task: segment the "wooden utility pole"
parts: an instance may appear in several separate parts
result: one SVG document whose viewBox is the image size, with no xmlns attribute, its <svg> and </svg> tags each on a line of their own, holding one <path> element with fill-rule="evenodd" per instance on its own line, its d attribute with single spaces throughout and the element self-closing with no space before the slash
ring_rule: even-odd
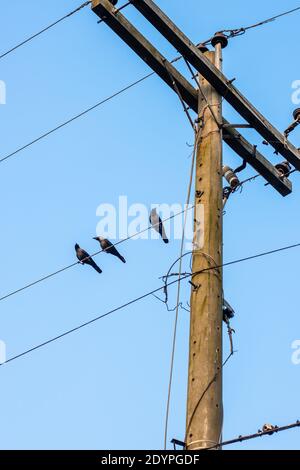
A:
<svg viewBox="0 0 300 470">
<path fill-rule="evenodd" d="M 190 340 L 187 413 L 186 450 L 195 450 L 211 446 L 218 443 L 221 437 L 223 416 L 222 393 L 222 307 L 223 300 L 222 289 L 222 269 L 216 268 L 193 276 L 192 281 L 191 305 Z M 199 82 L 202 92 L 199 88 L 199 141 L 197 151 L 195 189 L 195 230 L 193 258 L 193 274 L 204 269 L 222 265 L 222 218 L 223 214 L 222 167 L 222 131 L 220 127 L 222 120 L 222 98 L 205 79 L 199 75 Z M 206 57 L 220 69 L 222 58 L 222 51 L 221 44 L 217 43 L 215 52 L 205 52 Z M 199 228 L 204 231 L 204 240 L 201 247 L 199 243 Z M 204 205 L 204 220 L 198 220 L 198 214 L 203 214 L 203 210 L 199 211 L 199 204 Z"/>
<path fill-rule="evenodd" d="M 258 151 L 257 146 L 250 143 L 235 129 L 249 127 L 255 129 L 263 139 L 300 172 L 300 153 L 283 134 L 274 127 L 231 82 L 221 71 L 222 55 L 222 47 L 226 46 L 227 38 L 217 33 L 210 43 L 216 51 L 203 53 L 203 47 L 195 45 L 152 0 L 131 0 L 130 5 L 139 11 L 191 66 L 198 72 L 201 85 L 199 92 L 173 65 L 178 60 L 168 61 L 154 46 L 120 11 L 113 6 L 111 0 L 92 0 L 92 11 L 104 22 L 185 102 L 201 118 L 202 126 L 197 152 L 196 188 L 195 205 L 204 204 L 204 220 L 197 220 L 197 215 L 203 212 L 195 212 L 195 230 L 196 236 L 193 257 L 193 276 L 192 280 L 190 350 L 186 437 L 185 442 L 176 441 L 191 451 L 218 444 L 221 437 L 223 420 L 222 393 L 222 307 L 223 303 L 222 270 L 218 268 L 197 274 L 201 270 L 222 265 L 222 217 L 223 213 L 222 192 L 222 140 L 283 196 L 292 193 L 292 183 L 279 170 Z M 246 122 L 231 124 L 222 117 L 222 98 L 229 103 Z M 197 246 L 199 222 L 204 224 L 204 243 Z M 206 98 L 201 94 L 202 89 Z"/>
</svg>

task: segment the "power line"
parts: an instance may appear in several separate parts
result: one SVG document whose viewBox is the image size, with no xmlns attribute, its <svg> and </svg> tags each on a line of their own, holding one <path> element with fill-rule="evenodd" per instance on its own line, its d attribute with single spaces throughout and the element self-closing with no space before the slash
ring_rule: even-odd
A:
<svg viewBox="0 0 300 470">
<path fill-rule="evenodd" d="M 35 139 L 24 145 L 18 148 L 14 151 L 6 155 L 0 159 L 0 164 L 40 141 L 66 126 L 71 123 L 82 117 L 95 109 L 106 103 L 137 85 L 141 83 L 151 77 L 155 75 L 155 72 L 150 72 L 139 79 L 133 82 L 111 95 L 105 98 L 99 102 L 76 115 L 52 129 L 41 135 Z M 178 56 L 169 63 L 174 63 L 180 60 L 183 56 Z M 202 44 L 207 44 L 212 40 L 210 39 Z"/>
<path fill-rule="evenodd" d="M 296 427 L 300 427 L 300 422 L 299 420 L 294 423 L 284 426 L 280 427 L 276 426 L 272 427 L 272 430 L 263 431 L 259 431 L 256 433 L 239 437 L 231 440 L 225 441 L 215 446 L 212 446 L 201 450 L 207 450 L 218 449 L 225 446 L 231 445 L 237 443 L 246 441 L 258 438 L 270 435 L 269 436 L 273 435 L 274 433 L 278 433 L 296 428 Z"/>
<path fill-rule="evenodd" d="M 47 137 L 55 132 L 60 129 L 64 127 L 95 109 L 135 86 L 155 74 L 153 73 L 148 74 L 132 83 L 99 102 L 80 113 L 47 132 L 43 134 L 37 138 L 0 159 L 0 164 L 12 157 L 36 143 Z"/>
<path fill-rule="evenodd" d="M 248 30 L 256 28 L 264 25 L 274 21 L 279 18 L 282 17 L 289 15 L 300 10 L 300 7 L 298 7 L 291 10 L 287 11 L 286 11 L 277 15 L 266 19 L 257 23 L 248 26 L 235 29 L 225 29 L 218 32 L 221 33 L 226 34 L 228 38 L 231 38 L 239 36 L 245 34 Z M 210 44 L 212 40 L 212 38 L 211 38 L 201 44 L 205 45 Z"/>
<path fill-rule="evenodd" d="M 106 98 L 73 117 L 28 143 L 5 156 L 0 159 L 0 164 L 17 154 L 26 149 L 64 127 L 114 98 L 156 74 L 155 72 L 151 72 L 118 91 L 112 95 Z M 0 56 L 0 59 L 28 42 L 54 26 L 65 19 L 71 16 L 83 8 L 91 3 L 91 0 L 83 4 L 73 11 L 69 13 L 55 22 L 11 49 Z M 224 30 L 221 32 L 228 32 L 234 34 L 231 37 L 239 35 L 254 27 L 273 21 L 278 18 L 292 13 L 300 9 L 300 7 L 295 8 L 295 9 L 285 12 L 256 24 L 234 30 Z M 174 63 L 180 60 L 183 56 L 178 56 L 170 62 Z M 128 2 L 116 11 L 119 11 L 128 6 L 132 2 Z M 201 44 L 210 44 L 212 37 L 208 40 Z"/>
<path fill-rule="evenodd" d="M 80 264 L 80 261 L 76 261 L 76 262 L 59 269 L 32 282 L 24 286 L 1 297 L 0 296 L 0 301 L 2 301 L 27 289 L 28 289 L 69 269 Z M 120 241 L 115 243 L 113 246 L 115 247 L 135 237 L 152 229 L 159 225 L 159 224 L 150 225 L 145 229 L 135 233 Z M 193 208 L 194 204 L 193 206 L 187 208 L 182 211 L 171 216 L 163 220 L 162 222 L 166 222 L 173 219 L 178 216 Z M 100 250 L 85 258 L 83 261 L 85 261 L 107 250 Z"/>
<path fill-rule="evenodd" d="M 77 261 L 75 262 L 47 275 L 40 278 L 35 281 L 24 286 L 1 297 L 0 296 L 0 301 L 2 301 L 21 292 L 30 288 L 63 272 L 81 263 Z M 273 254 L 295 248 L 300 246 L 300 243 L 298 244 L 291 245 L 274 250 L 239 260 L 239 262 L 247 261 L 253 259 L 268 255 Z M 145 229 L 130 236 L 118 242 L 113 245 L 115 247 L 122 243 L 139 235 L 153 228 L 156 225 L 150 226 Z M 179 213 L 177 213 L 170 217 L 163 220 L 162 222 L 168 221 L 185 212 L 185 209 Z M 230 262 L 220 266 L 216 266 L 208 269 L 216 269 L 228 266 L 237 262 Z M 99 250 L 85 259 L 87 260 L 94 257 L 106 250 Z M 193 209 L 194 205 L 190 207 L 189 206 L 188 210 Z M 167 284 L 165 282 L 164 289 L 167 289 Z"/>
<path fill-rule="evenodd" d="M 44 28 L 36 33 L 17 44 L 13 47 L 0 55 L 0 60 L 26 44 L 54 27 L 83 9 L 84 8 L 92 3 L 91 0 L 85 2 L 78 7 Z M 234 30 L 223 30 L 222 32 L 234 33 L 232 37 L 237 35 L 244 34 L 247 30 L 255 28 L 276 20 L 281 17 L 288 15 L 300 10 L 300 7 L 287 11 L 273 17 L 267 19 L 258 23 L 245 27 Z M 116 10 L 116 13 L 122 10 L 131 4 L 131 0 Z M 104 20 L 99 20 L 98 23 L 100 23 Z M 211 41 L 209 39 L 205 44 Z"/>
<path fill-rule="evenodd" d="M 163 285 L 132 300 L 89 321 L 81 324 L 76 327 L 69 330 L 48 340 L 33 347 L 17 355 L 10 358 L 0 366 L 6 364 L 24 356 L 49 344 L 52 343 L 81 329 L 120 310 L 140 301 L 159 292 L 165 288 L 165 285 Z M 184 275 L 180 278 L 168 283 L 167 288 L 183 280 L 193 277 L 193 275 L 197 275 L 208 271 L 241 263 L 247 261 L 259 258 L 284 251 L 288 250 L 293 248 L 300 247 L 300 243 L 296 244 L 269 251 L 250 256 L 225 263 L 223 265 L 210 267 L 204 269 L 195 273 L 188 273 Z"/>
<path fill-rule="evenodd" d="M 245 183 L 251 182 L 262 176 L 262 175 L 258 173 L 240 182 L 236 188 L 232 191 L 230 192 L 234 193 L 238 191 L 239 189 L 243 189 L 242 188 Z M 292 169 L 286 176 L 286 178 L 290 178 L 288 177 L 298 171 L 297 169 Z M 265 186 L 269 186 L 271 184 L 269 183 L 265 183 Z"/>
<path fill-rule="evenodd" d="M 281 427 L 275 426 L 270 426 L 270 429 L 264 430 L 258 430 L 258 432 L 253 434 L 247 435 L 237 437 L 237 438 L 222 442 L 212 446 L 200 449 L 197 450 L 204 451 L 222 448 L 222 447 L 242 442 L 249 440 L 255 439 L 259 437 L 271 436 L 277 433 L 293 429 L 300 426 L 300 422 L 298 419 L 297 421 L 288 425 L 282 426 Z M 176 451 L 176 445 L 180 445 L 182 447 L 186 448 L 186 442 L 183 442 L 176 439 L 172 439 L 171 443 L 173 443 Z"/>
<path fill-rule="evenodd" d="M 131 305 L 148 297 L 149 296 L 154 294 L 162 289 L 162 287 L 158 288 L 126 303 L 95 318 L 87 322 L 81 324 L 76 327 L 69 330 L 48 340 L 33 347 L 17 355 L 10 358 L 4 363 L 0 365 L 0 366 L 6 364 L 24 356 L 47 345 L 60 339 L 73 333 L 106 317 L 111 315 L 116 312 Z M 176 280 L 169 284 L 172 285 L 179 281 Z"/>
<path fill-rule="evenodd" d="M 253 24 L 249 26 L 242 28 L 241 29 L 245 31 L 261 26 L 274 21 L 279 18 L 285 16 L 289 15 L 295 12 L 300 10 L 300 6 L 290 10 L 286 11 L 275 16 L 269 18 L 258 23 Z"/>
<path fill-rule="evenodd" d="M 68 18 L 72 16 L 90 4 L 91 4 L 91 0 L 87 1 L 74 10 L 60 18 L 56 21 L 52 23 L 38 32 L 24 40 L 10 49 L 5 52 L 1 55 L 0 56 L 0 60 L 3 58 L 16 50 L 44 33 L 60 23 Z"/>
<path fill-rule="evenodd" d="M 155 74 L 155 72 L 150 72 L 139 79 L 133 82 L 111 95 L 105 98 L 99 102 L 76 115 L 61 124 L 50 130 L 33 140 L 5 156 L 0 159 L 0 163 L 2 163 L 38 142 L 49 136 L 64 127 L 82 117 L 97 108 L 106 103 L 137 85 L 141 83 L 149 78 Z M 173 63 L 181 59 L 181 56 L 172 60 L 171 63 Z"/>
<path fill-rule="evenodd" d="M 179 263 L 179 267 L 177 295 L 174 323 L 173 336 L 169 379 L 167 399 L 166 412 L 165 422 L 164 437 L 164 449 L 167 450 L 167 443 L 168 429 L 170 408 L 172 388 L 174 366 L 176 347 L 177 336 L 178 322 L 180 301 L 181 281 L 180 283 L 182 272 L 182 263 L 184 247 L 185 232 L 186 228 L 187 215 L 187 211 L 185 211 L 184 223 L 182 232 L 180 254 Z M 186 207 L 188 207 L 190 200 L 196 156 L 197 148 L 199 139 L 201 136 L 201 128 L 199 127 L 195 132 L 194 142 L 194 146 L 191 165 L 190 173 L 187 196 Z M 178 95 L 180 99 L 180 94 L 178 89 Z"/>
<path fill-rule="evenodd" d="M 109 96 L 66 121 L 52 129 L 43 134 L 37 138 L 12 152 L 4 157 L 0 158 L 0 164 L 14 156 L 38 142 L 49 136 L 57 131 L 87 114 L 97 108 L 106 103 L 137 85 L 141 83 L 156 74 L 155 72 L 151 72 L 121 89 L 113 94 Z M 245 183 L 249 182 L 261 176 L 260 174 L 257 174 L 240 183 L 239 188 Z M 183 57 L 179 56 L 171 61 L 171 64 L 181 59 Z M 294 169 L 288 174 L 291 175 L 298 170 Z M 0 297 L 0 301 L 2 300 Z"/>
</svg>

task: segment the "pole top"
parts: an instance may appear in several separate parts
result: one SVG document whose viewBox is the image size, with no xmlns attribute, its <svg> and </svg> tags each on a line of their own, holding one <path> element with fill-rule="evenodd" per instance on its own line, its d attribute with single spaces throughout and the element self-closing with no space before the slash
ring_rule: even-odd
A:
<svg viewBox="0 0 300 470">
<path fill-rule="evenodd" d="M 215 33 L 215 34 L 211 41 L 212 46 L 214 47 L 218 44 L 221 44 L 222 49 L 226 48 L 228 44 L 228 40 L 227 35 L 226 37 L 223 33 L 217 32 L 219 33 Z"/>
</svg>

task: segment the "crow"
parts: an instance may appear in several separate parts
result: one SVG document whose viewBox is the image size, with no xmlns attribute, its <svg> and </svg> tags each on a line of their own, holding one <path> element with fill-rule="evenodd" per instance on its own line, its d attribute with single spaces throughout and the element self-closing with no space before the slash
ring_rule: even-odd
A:
<svg viewBox="0 0 300 470">
<path fill-rule="evenodd" d="M 102 272 L 102 271 L 98 266 L 93 259 L 89 257 L 90 255 L 77 244 L 75 246 L 76 255 L 81 264 L 86 264 L 92 266 L 100 275 Z"/>
<path fill-rule="evenodd" d="M 153 210 L 152 208 L 150 215 L 149 220 L 154 229 L 160 234 L 163 240 L 166 244 L 170 242 L 169 241 L 166 235 L 164 227 L 161 219 L 157 213 L 156 208 L 154 208 Z"/>
<path fill-rule="evenodd" d="M 107 253 L 111 254 L 117 257 L 124 263 L 126 263 L 126 262 L 125 258 L 121 255 L 115 247 L 109 240 L 99 236 L 100 237 L 93 237 L 93 239 L 99 242 L 102 249 L 103 250 Z"/>
</svg>

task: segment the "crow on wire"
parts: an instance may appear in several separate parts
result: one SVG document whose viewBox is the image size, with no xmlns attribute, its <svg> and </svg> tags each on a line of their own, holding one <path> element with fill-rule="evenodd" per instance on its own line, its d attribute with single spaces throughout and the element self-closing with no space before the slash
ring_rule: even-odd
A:
<svg viewBox="0 0 300 470">
<path fill-rule="evenodd" d="M 81 264 L 86 264 L 92 266 L 100 275 L 102 272 L 102 271 L 92 258 L 90 258 L 90 255 L 77 244 L 75 246 L 76 255 Z"/>
<path fill-rule="evenodd" d="M 153 210 L 152 208 L 150 215 L 149 220 L 154 229 L 159 233 L 163 240 L 166 244 L 169 243 L 163 224 L 161 219 L 157 213 L 156 208 L 154 208 Z"/>
<path fill-rule="evenodd" d="M 115 247 L 109 240 L 100 236 L 98 237 L 93 237 L 93 239 L 99 242 L 101 247 L 105 252 L 117 257 L 118 258 L 124 263 L 126 263 L 126 262 L 125 258 L 121 255 Z"/>
</svg>

